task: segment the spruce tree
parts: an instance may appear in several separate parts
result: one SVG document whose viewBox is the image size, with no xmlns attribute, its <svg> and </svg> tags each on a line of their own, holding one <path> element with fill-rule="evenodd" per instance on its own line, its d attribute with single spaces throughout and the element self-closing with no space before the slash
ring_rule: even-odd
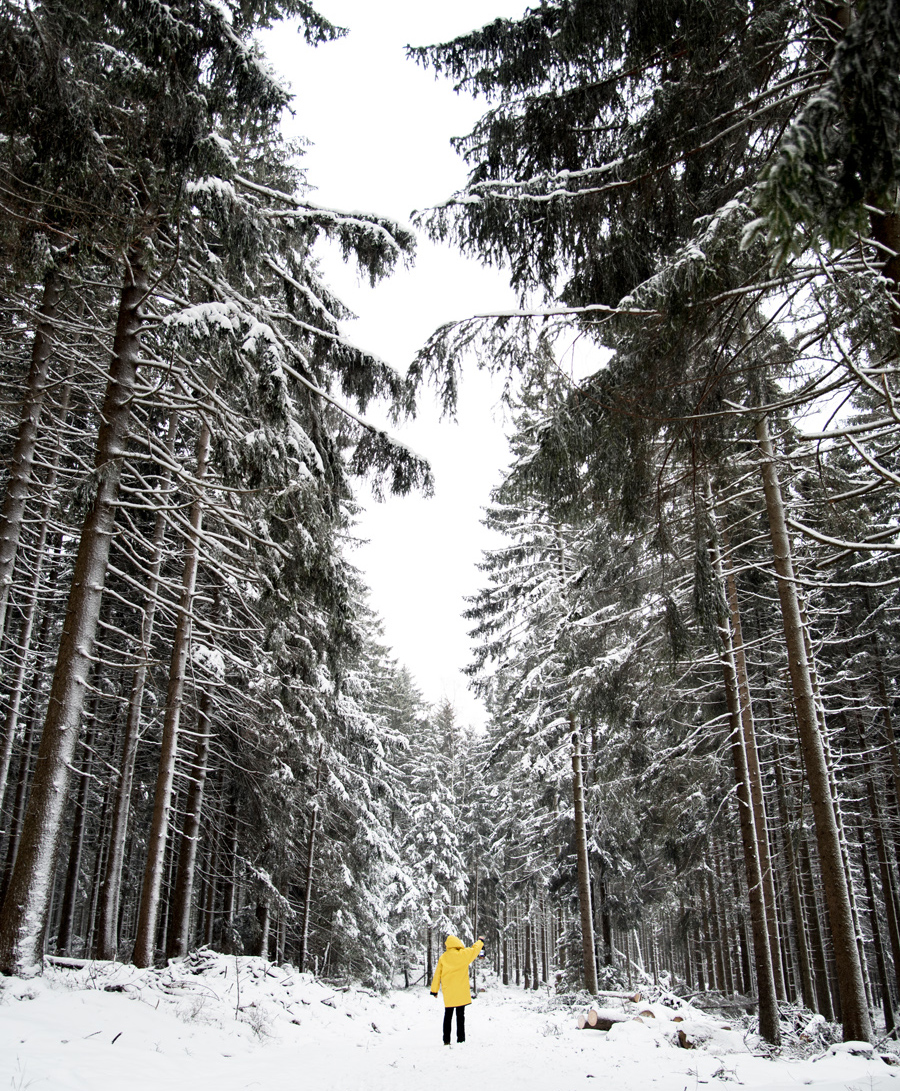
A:
<svg viewBox="0 0 900 1091">
<path fill-rule="evenodd" d="M 406 387 L 393 371 L 347 342 L 336 332 L 341 309 L 314 272 L 308 249 L 321 231 L 336 235 L 376 279 L 412 244 L 408 233 L 376 217 L 332 213 L 301 199 L 273 132 L 288 98 L 251 42 L 253 31 L 278 17 L 297 13 L 309 41 L 325 40 L 338 32 L 302 2 L 228 7 L 185 5 L 149 13 L 140 5 L 94 5 L 77 14 L 60 5 L 44 5 L 34 19 L 20 18 L 15 32 L 33 36 L 34 54 L 49 43 L 94 96 L 82 104 L 88 142 L 104 150 L 109 208 L 118 213 L 106 244 L 120 259 L 124 280 L 115 342 L 94 458 L 97 478 L 83 527 L 38 764 L 0 931 L 4 970 L 37 973 L 66 785 L 79 730 L 87 667 L 94 649 L 114 533 L 122 475 L 136 471 L 143 439 L 152 462 L 167 458 L 142 405 L 142 372 L 158 365 L 165 348 L 219 331 L 226 346 L 220 394 L 202 366 L 179 375 L 186 394 L 222 424 L 209 451 L 220 487 L 258 490 L 243 505 L 219 504 L 211 523 L 245 538 L 228 556 L 258 548 L 259 573 L 277 595 L 318 578 L 322 602 L 345 581 L 332 544 L 349 495 L 342 456 L 349 445 L 355 471 L 390 475 L 392 486 L 405 489 L 422 478 L 423 466 L 352 412 L 345 414 L 331 387 L 363 408 L 371 397 L 383 395 L 408 406 Z M 320 631 L 336 642 L 347 628 L 338 599 L 330 604 Z M 263 428 L 236 430 L 228 402 L 242 413 L 262 412 Z M 278 492 L 281 508 L 271 505 L 263 523 L 261 487 Z M 90 246 L 98 223 L 86 216 L 74 223 Z M 152 336 L 146 335 L 144 311 L 151 304 L 160 311 Z M 253 300 L 245 295 L 250 270 L 262 293 Z M 199 488 L 189 472 L 180 476 L 179 487 Z M 135 420 L 150 424 L 139 440 L 131 428 Z M 116 58 L 113 65 L 91 67 L 98 55 Z M 319 527 L 302 525 L 318 507 Z M 76 205 L 78 174 L 66 194 Z M 177 403 L 178 387 L 160 386 Z M 285 457 L 279 469 L 272 452 Z M 282 519 L 302 512 L 300 522 Z"/>
</svg>

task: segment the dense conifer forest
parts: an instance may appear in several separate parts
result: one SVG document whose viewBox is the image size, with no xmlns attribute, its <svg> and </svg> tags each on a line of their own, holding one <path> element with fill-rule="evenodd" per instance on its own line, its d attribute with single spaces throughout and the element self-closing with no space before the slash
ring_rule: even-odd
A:
<svg viewBox="0 0 900 1091">
<path fill-rule="evenodd" d="M 373 284 L 414 257 L 414 231 L 377 213 L 337 212 L 313 201 L 300 156 L 280 131 L 289 96 L 258 46 L 258 33 L 287 19 L 312 50 L 345 33 L 302 0 L 0 0 L 0 457 L 0 973 L 36 976 L 45 956 L 129 960 L 144 968 L 198 948 L 266 956 L 331 979 L 428 984 L 446 932 L 485 936 L 492 966 L 506 984 L 596 993 L 646 980 L 755 1011 L 765 1040 L 817 1012 L 855 1041 L 894 1031 L 900 994 L 900 613 L 900 10 L 895 0 L 721 0 L 549 0 L 446 43 L 410 46 L 408 59 L 484 102 L 483 118 L 455 143 L 469 170 L 466 187 L 418 217 L 415 229 L 502 270 L 521 298 L 520 310 L 439 328 L 404 373 L 346 339 L 347 309 L 324 282 L 315 244 L 330 238 Z M 511 418 L 510 463 L 484 517 L 505 543 L 484 557 L 482 591 L 461 606 L 473 627 L 472 683 L 489 709 L 486 731 L 467 728 L 448 699 L 432 706 L 390 651 L 350 549 L 361 479 L 382 492 L 430 491 L 430 467 L 365 416 L 376 403 L 402 421 L 434 386 L 451 412 L 466 371 L 481 366 L 504 375 Z M 571 377 L 559 361 L 574 339 L 591 345 L 593 373 Z"/>
</svg>

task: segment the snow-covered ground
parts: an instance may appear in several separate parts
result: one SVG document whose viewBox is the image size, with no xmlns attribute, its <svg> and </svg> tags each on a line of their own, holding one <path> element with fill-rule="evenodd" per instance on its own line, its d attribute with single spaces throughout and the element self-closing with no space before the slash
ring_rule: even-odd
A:
<svg viewBox="0 0 900 1091">
<path fill-rule="evenodd" d="M 466 1045 L 441 1045 L 442 1005 L 421 987 L 380 996 L 357 988 L 344 991 L 260 960 L 201 954 L 161 971 L 141 971 L 116 963 L 94 963 L 78 968 L 52 967 L 38 980 L 4 979 L 0 986 L 0 1088 L 64 1091 L 245 1091 L 426 1091 L 474 1086 L 489 1091 L 589 1091 L 590 1085 L 624 1091 L 697 1091 L 699 1085 L 739 1084 L 768 1091 L 792 1091 L 805 1086 L 824 1091 L 900 1091 L 900 1068 L 887 1065 L 876 1052 L 865 1056 L 839 1046 L 806 1058 L 754 1056 L 754 1040 L 692 1010 L 683 1011 L 684 1023 L 671 1022 L 672 1011 L 656 1004 L 628 1005 L 628 1017 L 649 1007 L 656 1017 L 621 1023 L 608 1032 L 576 1029 L 577 1008 L 563 1007 L 548 994 L 505 988 L 491 981 L 468 1011 Z M 708 1041 L 702 1048 L 684 1049 L 674 1044 L 679 1026 Z"/>
</svg>

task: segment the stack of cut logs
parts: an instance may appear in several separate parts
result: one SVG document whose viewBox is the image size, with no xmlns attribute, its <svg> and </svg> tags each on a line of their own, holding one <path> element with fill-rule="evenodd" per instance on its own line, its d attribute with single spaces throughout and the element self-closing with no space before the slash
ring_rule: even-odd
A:
<svg viewBox="0 0 900 1091">
<path fill-rule="evenodd" d="M 594 1003 L 586 1013 L 578 1015 L 577 1025 L 579 1029 L 594 1029 L 608 1031 L 615 1023 L 627 1021 L 635 1016 L 624 1012 L 605 1008 L 600 1008 Z M 633 1004 L 639 1003 L 641 999 L 641 993 L 611 992 L 601 992 L 597 996 L 627 1001 Z M 646 1013 L 652 1016 L 652 1011 Z"/>
<path fill-rule="evenodd" d="M 622 1009 L 599 1007 L 595 1002 L 586 1013 L 580 1013 L 577 1018 L 578 1029 L 590 1029 L 609 1031 L 615 1024 L 632 1021 L 642 1023 L 657 1019 L 656 1013 L 648 1007 L 640 1008 L 641 993 L 603 992 L 597 996 L 617 999 L 622 1005 Z M 682 1048 L 689 1049 L 695 1048 L 706 1040 L 713 1029 L 712 1024 L 686 1023 L 682 1015 L 672 1014 L 670 1018 L 673 1024 L 681 1024 L 673 1029 L 674 1035 L 671 1040 Z M 718 1030 L 732 1030 L 731 1024 L 720 1024 Z"/>
</svg>

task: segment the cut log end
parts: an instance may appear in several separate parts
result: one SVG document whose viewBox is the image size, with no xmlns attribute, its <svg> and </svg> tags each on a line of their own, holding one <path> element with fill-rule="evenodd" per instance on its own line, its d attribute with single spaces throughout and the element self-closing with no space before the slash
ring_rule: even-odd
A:
<svg viewBox="0 0 900 1091">
<path fill-rule="evenodd" d="M 626 1021 L 628 1016 L 607 1011 L 601 1012 L 592 1007 L 586 1015 L 578 1014 L 578 1029 L 591 1029 L 607 1031 L 616 1023 Z"/>
</svg>

